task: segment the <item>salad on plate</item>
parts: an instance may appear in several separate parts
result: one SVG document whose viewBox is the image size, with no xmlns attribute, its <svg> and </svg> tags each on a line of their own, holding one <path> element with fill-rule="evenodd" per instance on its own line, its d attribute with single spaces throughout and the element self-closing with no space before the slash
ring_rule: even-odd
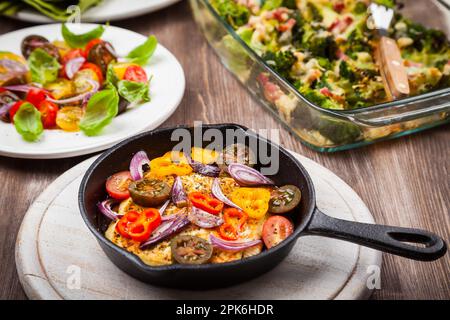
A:
<svg viewBox="0 0 450 320">
<path fill-rule="evenodd" d="M 101 39 L 106 27 L 101 25 L 83 34 L 75 34 L 64 23 L 61 28 L 62 39 L 52 41 L 40 35 L 29 35 L 21 41 L 21 56 L 12 52 L 0 51 L 0 119 L 15 126 L 18 133 L 27 141 L 37 141 L 46 130 L 58 129 L 69 132 L 81 131 L 88 136 L 99 135 L 106 126 L 119 114 L 142 103 L 150 101 L 149 88 L 151 78 L 143 68 L 149 61 L 157 46 L 157 40 L 153 35 L 129 52 L 125 57 L 119 57 L 110 42 Z"/>
</svg>

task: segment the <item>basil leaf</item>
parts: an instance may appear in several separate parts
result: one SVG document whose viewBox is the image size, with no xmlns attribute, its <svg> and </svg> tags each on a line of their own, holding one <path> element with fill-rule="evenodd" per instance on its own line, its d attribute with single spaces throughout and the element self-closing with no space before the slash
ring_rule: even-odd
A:
<svg viewBox="0 0 450 320">
<path fill-rule="evenodd" d="M 158 43 L 156 37 L 152 35 L 141 45 L 140 45 L 131 51 L 126 57 L 128 59 L 132 62 L 140 65 L 144 65 L 148 63 L 149 59 L 151 58 L 153 54 L 156 49 Z"/>
<path fill-rule="evenodd" d="M 17 131 L 26 141 L 34 141 L 38 139 L 44 130 L 41 119 L 41 113 L 30 103 L 26 102 L 20 106 L 14 117 L 14 124 Z"/>
<path fill-rule="evenodd" d="M 64 25 L 63 23 L 61 32 L 64 39 L 67 44 L 72 48 L 82 48 L 88 44 L 88 42 L 94 39 L 100 38 L 103 35 L 104 31 L 104 27 L 100 25 L 94 29 L 86 33 L 82 34 L 75 34 L 70 31 L 67 27 L 65 23 Z"/>
<path fill-rule="evenodd" d="M 47 53 L 44 49 L 38 48 L 32 52 L 28 59 L 28 63 L 31 73 L 32 81 L 39 83 L 44 84 L 55 81 L 58 77 L 58 73 L 60 68 L 61 67 L 56 58 Z"/>
<path fill-rule="evenodd" d="M 149 82 L 142 83 L 144 82 L 136 82 L 132 81 L 122 80 L 117 83 L 119 94 L 130 103 L 135 102 L 146 102 L 150 101 L 149 92 Z"/>
<path fill-rule="evenodd" d="M 80 129 L 88 136 L 93 136 L 99 134 L 104 127 L 107 126 L 118 113 L 119 96 L 114 87 L 110 87 L 94 94 L 90 99 L 87 105 L 85 113 L 79 124 Z"/>
<path fill-rule="evenodd" d="M 111 62 L 108 66 L 106 76 L 106 83 L 108 83 L 114 86 L 115 87 L 117 87 L 117 84 L 119 80 L 114 70 L 114 64 L 112 63 Z"/>
</svg>

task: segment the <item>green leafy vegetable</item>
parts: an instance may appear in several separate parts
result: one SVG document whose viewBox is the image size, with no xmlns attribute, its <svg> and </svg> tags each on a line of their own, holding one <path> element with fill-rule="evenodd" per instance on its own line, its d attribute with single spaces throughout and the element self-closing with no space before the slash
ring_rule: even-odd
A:
<svg viewBox="0 0 450 320">
<path fill-rule="evenodd" d="M 113 85 L 115 87 L 117 87 L 117 84 L 119 80 L 114 70 L 114 63 L 110 63 L 108 66 L 106 76 L 106 83 Z"/>
<path fill-rule="evenodd" d="M 128 59 L 132 62 L 141 65 L 143 65 L 147 64 L 156 49 L 158 43 L 156 37 L 152 35 L 141 45 L 140 45 L 131 51 L 126 57 Z"/>
<path fill-rule="evenodd" d="M 28 63 L 31 73 L 32 81 L 39 83 L 44 84 L 55 81 L 57 79 L 60 66 L 56 58 L 47 53 L 44 49 L 38 48 L 32 52 L 28 59 Z"/>
<path fill-rule="evenodd" d="M 297 8 L 295 0 L 265 0 L 263 5 L 262 8 L 262 9 L 267 10 L 272 10 L 281 7 L 285 7 L 291 9 L 295 9 Z"/>
<path fill-rule="evenodd" d="M 75 48 L 83 48 L 90 41 L 94 39 L 100 38 L 103 34 L 104 32 L 104 28 L 103 26 L 99 26 L 92 30 L 86 33 L 82 34 L 76 34 L 72 32 L 67 28 L 66 24 L 64 24 L 63 23 L 61 32 L 63 37 L 65 41 L 70 47 Z"/>
<path fill-rule="evenodd" d="M 71 5 L 77 5 L 82 13 L 91 7 L 99 4 L 102 0 L 50 0 L 9 0 L 9 1 L 0 1 L 0 14 L 4 14 L 10 16 L 15 14 L 20 10 L 28 8 L 34 9 L 54 20 L 61 21 L 66 21 L 73 16 L 74 12 L 66 9 Z"/>
<path fill-rule="evenodd" d="M 109 85 L 107 88 L 94 94 L 89 101 L 84 115 L 79 124 L 80 129 L 88 136 L 93 136 L 99 134 L 104 127 L 107 126 L 118 113 L 119 96 L 115 88 Z"/>
<path fill-rule="evenodd" d="M 43 127 L 41 119 L 41 115 L 39 111 L 30 103 L 27 102 L 21 105 L 14 117 L 14 124 L 17 131 L 22 136 L 24 140 L 29 141 L 35 141 L 39 138 L 43 131 Z"/>
<path fill-rule="evenodd" d="M 138 82 L 122 80 L 117 83 L 118 90 L 118 94 L 131 103 L 134 102 L 146 102 L 150 101 L 149 92 L 149 83 Z"/>
<path fill-rule="evenodd" d="M 250 16 L 250 12 L 248 8 L 244 6 L 239 4 L 233 0 L 210 0 L 211 4 L 218 12 L 220 16 L 230 24 L 233 28 L 237 29 L 237 28 L 246 24 Z"/>
</svg>

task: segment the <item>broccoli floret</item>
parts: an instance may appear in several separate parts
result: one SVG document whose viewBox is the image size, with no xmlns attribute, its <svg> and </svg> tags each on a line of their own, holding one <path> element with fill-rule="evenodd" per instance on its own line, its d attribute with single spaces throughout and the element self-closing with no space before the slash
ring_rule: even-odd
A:
<svg viewBox="0 0 450 320">
<path fill-rule="evenodd" d="M 307 49 L 315 56 L 327 58 L 331 61 L 336 59 L 336 54 L 338 47 L 332 35 L 325 37 L 314 35 L 308 39 L 308 40 L 305 44 Z"/>
<path fill-rule="evenodd" d="M 325 69 L 328 70 L 330 70 L 332 68 L 332 64 L 328 58 L 320 57 L 317 58 L 317 59 L 320 66 Z"/>
<path fill-rule="evenodd" d="M 295 9 L 297 8 L 296 1 L 297 0 L 283 0 L 283 6 L 290 9 Z"/>
<path fill-rule="evenodd" d="M 304 20 L 301 14 L 300 15 L 300 11 L 296 11 L 294 14 L 293 18 L 296 20 L 296 24 L 294 26 L 292 30 L 292 45 L 297 48 L 300 48 L 302 45 L 302 41 L 304 33 Z"/>
<path fill-rule="evenodd" d="M 353 9 L 353 13 L 356 14 L 363 14 L 367 12 L 367 6 L 364 2 L 360 1 L 359 1 L 357 2 L 356 2 L 354 7 Z"/>
<path fill-rule="evenodd" d="M 244 6 L 237 3 L 233 0 L 211 0 L 211 4 L 217 11 L 221 17 L 229 23 L 232 27 L 236 29 L 241 26 L 247 23 L 250 16 L 250 12 L 247 7 Z"/>
<path fill-rule="evenodd" d="M 354 142 L 361 136 L 361 131 L 358 126 L 349 122 L 344 121 L 331 118 L 323 116 L 318 121 L 316 125 L 317 130 L 325 137 L 337 144 L 345 144 Z"/>
<path fill-rule="evenodd" d="M 272 10 L 281 7 L 285 7 L 291 9 L 295 9 L 297 8 L 295 0 L 264 0 L 262 4 L 262 8 L 265 10 Z"/>
<path fill-rule="evenodd" d="M 428 29 L 420 24 L 411 22 L 410 20 L 400 17 L 401 21 L 403 21 L 407 26 L 406 36 L 410 38 L 414 41 L 410 49 L 415 49 L 419 51 L 423 51 L 424 50 L 429 53 L 438 53 L 447 48 L 449 44 L 446 36 L 444 32 L 434 29 Z M 404 36 L 404 33 L 394 35 L 398 38 Z"/>
<path fill-rule="evenodd" d="M 352 82 L 356 81 L 356 76 L 354 72 L 352 71 L 350 67 L 346 61 L 341 61 L 340 65 L 339 66 L 339 75 L 344 78 L 350 80 L 348 81 Z"/>
<path fill-rule="evenodd" d="M 440 70 L 443 71 L 444 66 L 448 63 L 449 59 L 444 59 L 436 61 L 434 66 Z"/>
<path fill-rule="evenodd" d="M 424 42 L 424 46 L 426 50 L 432 53 L 436 53 L 440 52 L 448 45 L 447 40 L 445 33 L 439 30 L 432 29 L 428 29 L 426 33 L 425 34 Z"/>
<path fill-rule="evenodd" d="M 347 39 L 347 48 L 346 52 L 350 57 L 355 58 L 356 58 L 355 53 L 360 52 L 372 52 L 372 48 L 369 43 L 369 40 L 365 33 L 365 31 L 363 25 L 360 25 L 354 29 L 349 35 Z"/>
<path fill-rule="evenodd" d="M 323 19 L 323 17 L 320 11 L 313 3 L 309 2 L 307 3 L 306 12 L 307 18 L 308 16 L 311 21 L 316 21 L 321 22 Z"/>
<path fill-rule="evenodd" d="M 269 51 L 265 53 L 262 58 L 268 64 L 277 72 L 283 77 L 287 79 L 287 80 L 291 80 L 290 71 L 293 65 L 296 61 L 294 54 L 290 51 L 281 51 L 275 52 Z"/>
</svg>

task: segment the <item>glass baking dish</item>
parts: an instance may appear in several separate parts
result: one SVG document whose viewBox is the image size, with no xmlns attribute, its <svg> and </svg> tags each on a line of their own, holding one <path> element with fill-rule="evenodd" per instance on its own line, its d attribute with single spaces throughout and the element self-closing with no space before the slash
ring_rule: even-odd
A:
<svg viewBox="0 0 450 320">
<path fill-rule="evenodd" d="M 297 137 L 306 145 L 320 152 L 332 152 L 354 148 L 366 145 L 382 140 L 390 139 L 413 133 L 450 122 L 450 87 L 420 95 L 363 108 L 343 111 L 326 109 L 310 102 L 297 91 L 295 87 L 277 74 L 236 34 L 232 27 L 223 21 L 207 0 L 190 0 L 194 18 L 208 41 L 228 70 L 238 78 L 254 97 Z M 417 1 L 406 0 L 401 11 L 403 15 L 426 26 L 437 28 L 450 35 L 450 6 L 441 0 Z M 433 21 L 423 21 L 423 7 L 426 7 L 428 17 L 434 17 Z M 275 91 L 276 99 L 272 96 Z"/>
</svg>

